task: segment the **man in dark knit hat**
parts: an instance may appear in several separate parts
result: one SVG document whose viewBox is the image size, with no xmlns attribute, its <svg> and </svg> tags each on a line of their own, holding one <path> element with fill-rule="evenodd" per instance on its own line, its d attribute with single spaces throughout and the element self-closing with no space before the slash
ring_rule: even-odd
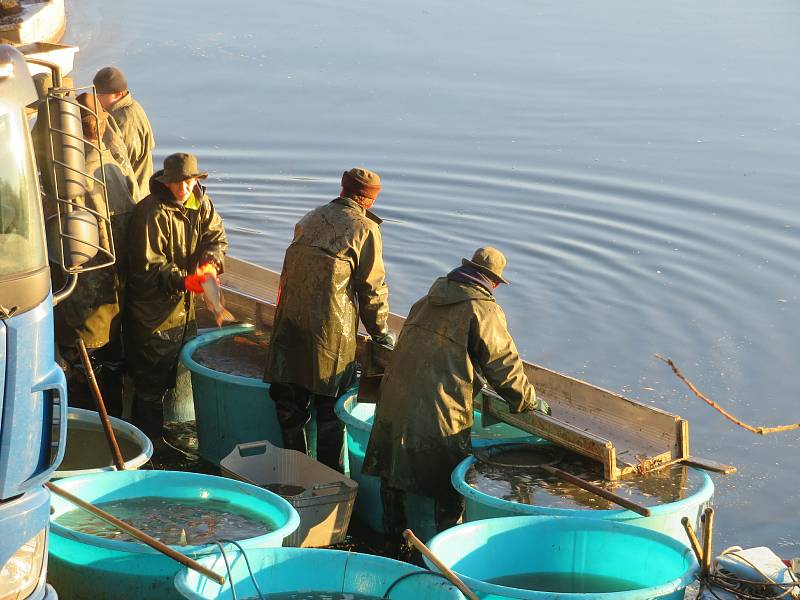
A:
<svg viewBox="0 0 800 600">
<path fill-rule="evenodd" d="M 317 457 L 319 461 L 339 471 L 343 470 L 343 425 L 333 411 L 337 397 L 354 382 L 356 340 L 359 318 L 374 341 L 391 347 L 395 336 L 388 329 L 388 293 L 382 256 L 381 221 L 370 210 L 381 189 L 380 176 L 364 168 L 355 168 L 343 173 L 341 195 L 329 203 L 306 214 L 295 226 L 294 238 L 285 255 L 280 281 L 278 304 L 268 351 L 264 380 L 270 383 L 270 394 L 275 403 L 285 448 L 308 452 L 304 426 L 310 421 L 312 404 L 316 410 L 317 440 Z"/>
<path fill-rule="evenodd" d="M 120 69 L 112 66 L 101 68 L 96 74 L 93 81 L 96 88 L 98 100 L 113 119 L 111 126 L 118 129 L 127 148 L 128 157 L 135 174 L 142 198 L 149 193 L 149 181 L 153 171 L 152 153 L 155 143 L 153 132 L 150 122 L 143 108 L 133 97 L 129 90 L 127 81 Z"/>
<path fill-rule="evenodd" d="M 463 511 L 463 497 L 451 486 L 450 475 L 454 468 L 471 453 L 471 429 L 473 422 L 473 398 L 481 390 L 484 379 L 507 402 L 513 412 L 536 410 L 549 415 L 549 405 L 537 396 L 523 370 L 523 364 L 507 328 L 505 316 L 494 297 L 494 290 L 502 283 L 508 283 L 502 274 L 507 261 L 500 251 L 491 247 L 483 247 L 476 250 L 471 260 L 463 259 L 461 266 L 435 281 L 427 295 L 413 305 L 405 322 L 391 360 L 382 380 L 373 427 L 361 472 L 380 477 L 385 531 L 389 545 L 388 551 L 404 559 L 410 556 L 401 536 L 406 527 L 405 499 L 407 492 L 434 499 L 436 528 L 440 531 L 456 525 Z"/>
<path fill-rule="evenodd" d="M 126 251 L 128 262 L 127 300 L 123 325 L 125 348 L 129 372 L 134 381 L 133 421 L 151 436 L 160 436 L 163 421 L 162 407 L 165 394 L 174 390 L 178 368 L 178 357 L 181 346 L 196 334 L 195 296 L 203 293 L 203 281 L 222 273 L 227 241 L 222 221 L 200 183 L 209 173 L 198 168 L 197 158 L 193 154 L 177 153 L 166 157 L 163 169 L 155 173 L 150 180 L 150 194 L 135 207 L 128 229 Z"/>
</svg>

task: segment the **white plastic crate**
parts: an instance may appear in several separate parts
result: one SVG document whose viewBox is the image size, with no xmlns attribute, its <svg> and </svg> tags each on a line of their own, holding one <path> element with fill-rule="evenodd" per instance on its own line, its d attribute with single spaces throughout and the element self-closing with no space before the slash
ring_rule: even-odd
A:
<svg viewBox="0 0 800 600">
<path fill-rule="evenodd" d="M 221 461 L 220 466 L 223 475 L 279 492 L 300 514 L 300 525 L 298 530 L 284 540 L 284 546 L 309 547 L 327 546 L 343 541 L 346 535 L 358 486 L 356 482 L 342 474 L 298 451 L 279 448 L 266 441 L 238 444 L 230 454 Z M 292 490 L 291 486 L 298 486 L 303 489 Z"/>
</svg>

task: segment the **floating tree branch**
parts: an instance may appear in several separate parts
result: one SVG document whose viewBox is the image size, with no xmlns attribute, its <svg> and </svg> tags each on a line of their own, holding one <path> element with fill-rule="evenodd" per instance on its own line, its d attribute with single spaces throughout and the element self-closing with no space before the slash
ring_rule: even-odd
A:
<svg viewBox="0 0 800 600">
<path fill-rule="evenodd" d="M 695 385 L 684 376 L 671 359 L 665 358 L 659 354 L 655 354 L 656 358 L 668 364 L 676 376 L 684 382 L 696 396 L 705 402 L 735 424 L 751 432 L 761 435 L 765 435 L 773 433 L 800 429 L 800 423 L 771 427 L 755 427 L 740 420 L 728 412 L 697 389 Z"/>
</svg>

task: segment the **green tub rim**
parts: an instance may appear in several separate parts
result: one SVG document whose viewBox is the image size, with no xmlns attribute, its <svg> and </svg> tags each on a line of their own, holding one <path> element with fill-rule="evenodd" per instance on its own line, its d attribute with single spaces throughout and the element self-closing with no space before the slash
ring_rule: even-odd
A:
<svg viewBox="0 0 800 600">
<path fill-rule="evenodd" d="M 468 456 L 453 471 L 451 475 L 451 482 L 455 489 L 464 497 L 489 507 L 499 509 L 520 516 L 543 516 L 566 517 L 619 521 L 631 519 L 648 519 L 676 512 L 691 505 L 700 505 L 711 500 L 715 489 L 712 479 L 705 471 L 691 467 L 686 467 L 701 475 L 702 482 L 698 490 L 690 496 L 677 501 L 650 507 L 651 517 L 644 517 L 628 509 L 578 509 L 558 508 L 524 504 L 519 503 L 494 497 L 479 491 L 467 484 L 465 480 L 466 471 L 478 460 L 473 456 Z"/>
<path fill-rule="evenodd" d="M 234 375 L 212 369 L 195 361 L 192 355 L 199 348 L 221 338 L 242 333 L 253 333 L 255 329 L 254 325 L 247 324 L 226 327 L 201 334 L 184 345 L 180 353 L 181 361 L 187 369 L 198 374 L 226 383 L 257 389 L 267 390 L 269 385 L 257 378 Z"/>
<path fill-rule="evenodd" d="M 257 498 L 266 495 L 270 496 L 270 501 L 287 520 L 284 524 L 265 534 L 238 541 L 246 547 L 260 545 L 267 539 L 285 539 L 299 527 L 300 521 L 299 515 L 289 502 L 280 496 L 257 486 L 236 480 L 216 476 L 190 472 L 157 470 L 147 471 L 113 471 L 74 476 L 59 480 L 57 485 L 79 497 L 79 492 L 70 489 L 86 480 L 124 476 L 134 482 L 154 477 L 170 477 L 174 479 L 190 479 L 194 481 L 193 487 L 199 487 L 197 477 L 205 481 L 213 480 L 222 485 L 221 489 L 232 490 L 237 488 L 243 493 Z M 158 551 L 142 543 L 115 540 L 75 531 L 56 522 L 57 516 L 51 512 L 50 521 L 50 536 L 55 535 L 94 547 L 132 554 L 139 554 L 143 553 L 161 555 Z M 176 551 L 196 557 L 219 551 L 214 543 L 201 545 L 168 546 Z M 54 494 L 52 500 L 69 504 L 68 500 L 60 498 Z"/>
<path fill-rule="evenodd" d="M 603 600 L 648 600 L 668 595 L 685 588 L 693 582 L 699 566 L 692 550 L 669 536 L 660 532 L 617 521 L 569 516 L 537 515 L 519 515 L 479 520 L 461 524 L 437 534 L 426 544 L 436 554 L 436 546 L 457 530 L 490 528 L 497 526 L 505 530 L 536 523 L 556 522 L 596 529 L 620 529 L 654 541 L 662 543 L 680 551 L 685 561 L 691 566 L 680 576 L 656 586 L 626 591 L 591 593 L 563 593 L 521 589 L 489 583 L 466 575 L 453 569 L 460 578 L 473 589 L 483 593 L 508 598 L 509 589 L 516 589 L 523 592 L 515 598 L 540 598 L 544 600 L 551 600 L 557 596 L 563 598 Z M 434 567 L 427 557 L 422 557 L 430 569 Z"/>
</svg>

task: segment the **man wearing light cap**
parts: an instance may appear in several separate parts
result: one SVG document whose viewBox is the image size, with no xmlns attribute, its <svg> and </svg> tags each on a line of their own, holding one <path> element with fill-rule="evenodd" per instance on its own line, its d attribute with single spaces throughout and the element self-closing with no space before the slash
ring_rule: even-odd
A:
<svg viewBox="0 0 800 600">
<path fill-rule="evenodd" d="M 523 370 L 523 364 L 508 330 L 504 313 L 493 297 L 499 283 L 508 283 L 502 274 L 507 261 L 500 251 L 491 247 L 483 247 L 476 250 L 471 260 L 463 259 L 462 265 L 434 282 L 427 295 L 413 305 L 405 322 L 380 388 L 376 413 L 362 471 L 380 477 L 385 531 L 389 544 L 388 551 L 402 558 L 410 556 L 401 536 L 406 527 L 405 496 L 407 492 L 434 499 L 436 527 L 440 531 L 456 525 L 463 511 L 463 498 L 450 483 L 450 473 L 471 451 L 470 431 L 473 423 L 473 400 L 485 381 L 507 402 L 513 412 L 536 410 L 549 414 L 549 406 L 537 397 Z"/>
<path fill-rule="evenodd" d="M 343 471 L 343 425 L 334 412 L 335 399 L 354 382 L 356 340 L 359 318 L 374 341 L 389 346 L 393 345 L 394 336 L 388 329 L 388 290 L 386 286 L 379 218 L 369 211 L 381 189 L 380 176 L 364 168 L 355 168 L 343 173 L 341 195 L 329 203 L 306 214 L 295 226 L 294 239 L 286 252 L 281 275 L 277 309 L 268 351 L 264 380 L 270 383 L 270 394 L 275 403 L 285 448 L 308 452 L 304 428 L 310 419 L 312 404 L 316 410 L 317 438 L 317 459 L 336 470 Z"/>
<path fill-rule="evenodd" d="M 123 328 L 128 369 L 135 386 L 133 409 L 133 422 L 151 436 L 160 436 L 163 421 L 162 404 L 166 393 L 172 393 L 176 380 L 179 352 L 182 344 L 196 335 L 195 296 L 203 293 L 202 283 L 209 277 L 215 277 L 222 272 L 227 242 L 222 220 L 199 182 L 207 177 L 207 172 L 199 169 L 196 156 L 186 153 L 175 153 L 164 159 L 164 168 L 152 175 L 149 187 L 151 193 L 135 207 L 128 229 L 126 249 L 128 262 L 127 300 Z"/>
<path fill-rule="evenodd" d="M 127 80 L 119 68 L 108 66 L 99 70 L 93 79 L 99 101 L 112 118 L 110 126 L 118 130 L 127 148 L 128 157 L 135 174 L 142 198 L 149 192 L 148 184 L 153 171 L 152 153 L 155 143 L 153 132 L 150 122 L 143 108 L 133 97 L 129 90 Z"/>
</svg>

